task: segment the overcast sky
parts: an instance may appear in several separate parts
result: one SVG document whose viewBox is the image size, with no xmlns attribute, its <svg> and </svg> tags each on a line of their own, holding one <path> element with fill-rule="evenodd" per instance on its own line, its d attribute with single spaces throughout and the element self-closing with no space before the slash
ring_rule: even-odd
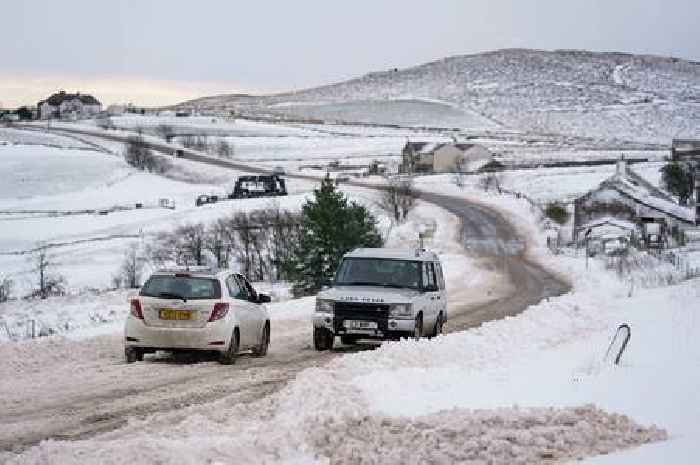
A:
<svg viewBox="0 0 700 465">
<path fill-rule="evenodd" d="M 60 0 L 30 0 L 26 1 L 3 1 L 0 11 L 3 38 L 0 42 L 0 104 L 8 106 L 35 102 L 46 93 L 61 89 L 92 92 L 105 103 L 130 101 L 151 105 L 173 103 L 192 97 L 226 92 L 272 92 L 308 87 L 354 77 L 370 71 L 406 67 L 448 56 L 512 47 L 549 49 L 568 48 L 660 54 L 700 60 L 700 1 L 696 0 L 357 0 L 344 1 L 322 0 L 220 0 Z"/>
</svg>

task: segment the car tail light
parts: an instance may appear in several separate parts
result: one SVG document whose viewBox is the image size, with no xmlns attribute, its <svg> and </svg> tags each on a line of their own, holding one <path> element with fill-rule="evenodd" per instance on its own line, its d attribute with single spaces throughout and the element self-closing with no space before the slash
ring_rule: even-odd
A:
<svg viewBox="0 0 700 465">
<path fill-rule="evenodd" d="M 211 322 L 221 319 L 226 316 L 229 310 L 229 303 L 216 303 L 210 317 L 208 321 Z"/>
<path fill-rule="evenodd" d="M 140 301 L 137 299 L 132 299 L 130 302 L 130 313 L 135 317 L 143 320 L 144 318 Z"/>
</svg>

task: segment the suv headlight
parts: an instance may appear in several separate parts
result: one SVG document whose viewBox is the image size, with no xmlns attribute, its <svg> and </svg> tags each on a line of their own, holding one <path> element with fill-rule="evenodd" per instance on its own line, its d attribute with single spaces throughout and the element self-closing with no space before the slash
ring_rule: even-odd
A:
<svg viewBox="0 0 700 465">
<path fill-rule="evenodd" d="M 412 316 L 412 308 L 411 304 L 394 304 L 390 306 L 389 315 L 393 317 L 408 317 Z"/>
<path fill-rule="evenodd" d="M 315 311 L 321 313 L 333 313 L 334 311 L 334 302 L 330 300 L 326 300 L 318 299 L 316 301 L 316 306 Z"/>
</svg>

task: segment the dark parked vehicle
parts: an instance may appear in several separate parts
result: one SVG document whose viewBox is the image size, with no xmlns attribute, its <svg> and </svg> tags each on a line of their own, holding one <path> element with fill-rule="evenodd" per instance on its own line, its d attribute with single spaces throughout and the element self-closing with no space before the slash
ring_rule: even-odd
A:
<svg viewBox="0 0 700 465">
<path fill-rule="evenodd" d="M 196 202 L 195 201 L 196 206 L 200 206 L 206 204 L 212 203 L 216 203 L 218 200 L 218 196 L 216 195 L 212 195 L 202 194 L 197 197 Z"/>
<path fill-rule="evenodd" d="M 237 178 L 233 191 L 228 195 L 229 199 L 249 198 L 271 196 L 282 196 L 287 195 L 285 180 L 278 176 L 279 175 L 261 175 L 241 176 Z"/>
</svg>

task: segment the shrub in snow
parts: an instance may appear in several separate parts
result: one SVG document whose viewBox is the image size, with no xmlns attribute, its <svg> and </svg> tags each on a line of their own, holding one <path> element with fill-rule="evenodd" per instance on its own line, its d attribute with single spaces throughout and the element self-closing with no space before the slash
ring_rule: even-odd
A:
<svg viewBox="0 0 700 465">
<path fill-rule="evenodd" d="M 11 297 L 12 292 L 13 282 L 9 277 L 0 276 L 0 303 L 8 301 Z"/>
<path fill-rule="evenodd" d="M 153 129 L 157 135 L 163 138 L 166 142 L 170 143 L 175 135 L 175 131 L 172 125 L 164 124 L 160 124 Z"/>
<path fill-rule="evenodd" d="M 692 194 L 694 179 L 693 169 L 686 164 L 675 162 L 670 162 L 661 169 L 662 175 L 662 184 L 665 189 L 677 196 L 681 205 L 686 205 Z"/>
<path fill-rule="evenodd" d="M 569 215 L 565 205 L 559 202 L 555 201 L 547 204 L 545 211 L 545 215 L 552 220 L 560 225 L 565 223 L 568 221 Z"/>
<path fill-rule="evenodd" d="M 170 163 L 163 157 L 155 155 L 146 145 L 142 137 L 130 137 L 127 142 L 124 156 L 127 163 L 132 166 L 140 170 L 158 173 L 164 173 L 169 169 Z"/>
<path fill-rule="evenodd" d="M 491 190 L 495 190 L 500 194 L 502 190 L 502 176 L 492 172 L 493 173 L 487 173 L 481 176 L 478 181 L 478 186 L 486 192 Z"/>
</svg>

